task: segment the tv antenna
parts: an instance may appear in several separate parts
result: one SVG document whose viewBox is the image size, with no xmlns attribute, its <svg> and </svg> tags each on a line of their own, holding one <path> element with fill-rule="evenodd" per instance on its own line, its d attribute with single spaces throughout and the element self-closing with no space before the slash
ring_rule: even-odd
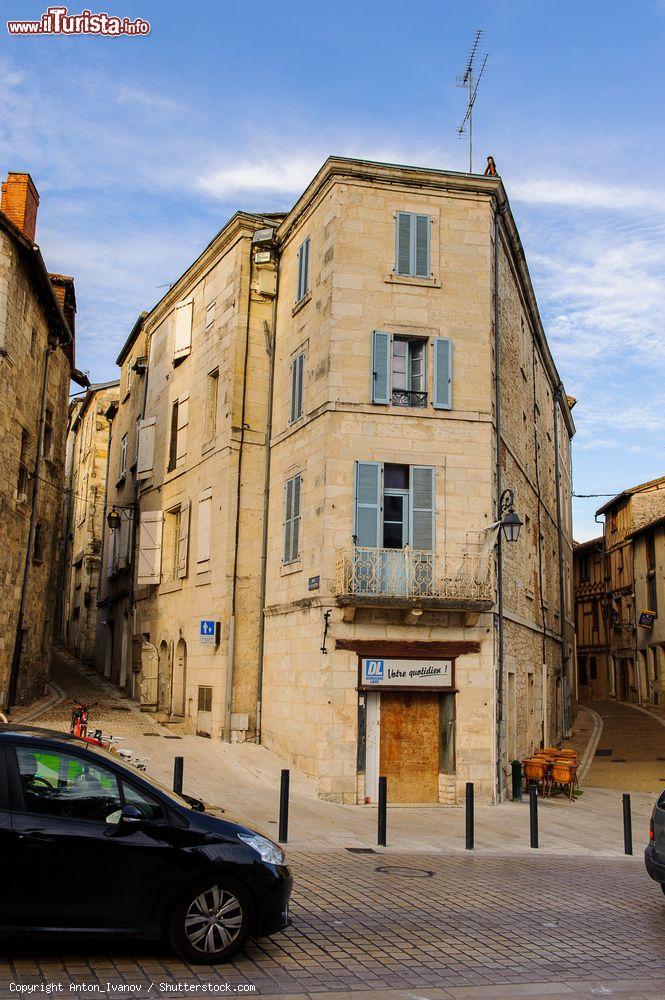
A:
<svg viewBox="0 0 665 1000">
<path fill-rule="evenodd" d="M 489 58 L 489 54 L 485 53 L 479 72 L 475 74 L 475 65 L 481 38 L 484 33 L 482 29 L 477 29 L 475 34 L 465 68 L 464 72 L 457 77 L 457 86 L 468 91 L 468 102 L 465 115 L 457 129 L 458 138 L 462 138 L 466 131 L 468 135 L 469 157 L 469 172 L 473 174 L 473 110 L 477 96 L 479 86 Z"/>
</svg>

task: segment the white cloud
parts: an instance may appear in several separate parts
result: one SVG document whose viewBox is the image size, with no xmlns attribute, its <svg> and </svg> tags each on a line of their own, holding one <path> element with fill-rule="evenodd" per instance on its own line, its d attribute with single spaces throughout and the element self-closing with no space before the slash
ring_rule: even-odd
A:
<svg viewBox="0 0 665 1000">
<path fill-rule="evenodd" d="M 620 212 L 632 210 L 665 211 L 665 198 L 661 190 L 636 187 L 632 184 L 617 184 L 601 183 L 585 179 L 555 178 L 549 177 L 511 181 L 511 200 L 540 205 L 558 205 L 590 209 L 604 209 Z"/>
</svg>

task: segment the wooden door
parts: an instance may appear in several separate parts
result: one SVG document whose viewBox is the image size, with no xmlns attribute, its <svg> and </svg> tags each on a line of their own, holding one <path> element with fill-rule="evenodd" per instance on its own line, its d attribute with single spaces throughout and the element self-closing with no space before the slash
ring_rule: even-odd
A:
<svg viewBox="0 0 665 1000">
<path fill-rule="evenodd" d="M 440 741 L 439 694 L 423 694 L 414 692 L 394 693 L 382 692 L 380 710 L 380 774 L 387 777 L 388 791 L 388 802 L 415 803 L 425 803 L 438 802 L 439 747 Z"/>
</svg>

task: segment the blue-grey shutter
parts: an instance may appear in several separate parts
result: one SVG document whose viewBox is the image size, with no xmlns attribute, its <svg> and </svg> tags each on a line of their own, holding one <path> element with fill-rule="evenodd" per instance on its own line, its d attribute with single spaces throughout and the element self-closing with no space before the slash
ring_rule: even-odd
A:
<svg viewBox="0 0 665 1000">
<path fill-rule="evenodd" d="M 303 275 L 303 280 L 302 297 L 307 293 L 309 286 L 309 268 L 310 246 L 310 239 L 309 237 L 304 241 L 303 252 L 304 256 Z"/>
<path fill-rule="evenodd" d="M 452 409 L 452 341 L 446 338 L 435 338 L 434 343 L 434 408 Z"/>
<path fill-rule="evenodd" d="M 415 261 L 415 266 L 414 275 L 418 277 L 430 278 L 430 220 L 428 216 L 424 215 L 415 215 L 413 228 L 414 232 L 414 250 L 413 257 Z"/>
<path fill-rule="evenodd" d="M 433 467 L 411 466 L 411 506 L 412 510 L 411 525 L 411 546 L 416 550 L 432 551 L 434 547 L 435 487 L 435 471 Z"/>
<path fill-rule="evenodd" d="M 296 302 L 300 301 L 305 295 L 308 289 L 309 279 L 308 280 L 309 264 L 309 252 L 310 238 L 308 237 L 300 246 L 298 252 L 298 265 Z"/>
<path fill-rule="evenodd" d="M 298 475 L 293 478 L 293 501 L 292 508 L 293 514 L 292 521 L 291 544 L 291 559 L 296 560 L 299 554 L 299 547 L 301 512 L 301 476 Z"/>
<path fill-rule="evenodd" d="M 285 526 L 284 549 L 284 555 L 283 559 L 284 563 L 289 563 L 292 558 L 291 554 L 292 548 L 291 542 L 292 538 L 293 510 L 293 478 L 286 481 L 285 496 Z"/>
<path fill-rule="evenodd" d="M 404 275 L 408 276 L 412 274 L 412 225 L 413 217 L 412 213 L 402 212 L 397 212 L 396 229 L 396 265 L 395 270 L 398 275 Z"/>
<path fill-rule="evenodd" d="M 302 415 L 303 411 L 304 376 L 304 362 L 305 356 L 303 352 L 298 359 L 297 384 L 297 420 Z"/>
<path fill-rule="evenodd" d="M 390 400 L 390 355 L 391 335 L 382 331 L 373 331 L 372 342 L 371 400 L 375 403 L 387 404 Z"/>
<path fill-rule="evenodd" d="M 292 423 L 298 420 L 302 414 L 303 404 L 304 362 L 304 353 L 293 359 L 291 366 L 291 395 L 290 422 Z"/>
<path fill-rule="evenodd" d="M 380 543 L 381 483 L 381 463 L 375 462 L 356 462 L 355 487 L 355 527 L 356 545 L 362 547 L 379 547 Z"/>
</svg>

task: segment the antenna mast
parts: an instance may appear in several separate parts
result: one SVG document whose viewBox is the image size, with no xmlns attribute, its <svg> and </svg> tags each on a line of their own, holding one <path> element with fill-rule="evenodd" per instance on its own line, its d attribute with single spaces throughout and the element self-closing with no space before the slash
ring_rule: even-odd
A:
<svg viewBox="0 0 665 1000">
<path fill-rule="evenodd" d="M 485 53 L 480 70 L 477 75 L 474 86 L 474 78 L 475 62 L 481 38 L 484 33 L 482 29 L 477 29 L 473 40 L 464 71 L 457 78 L 457 86 L 468 91 L 468 101 L 466 113 L 457 129 L 457 136 L 461 139 L 466 131 L 468 131 L 469 161 L 469 172 L 473 174 L 473 109 L 478 92 L 479 86 L 489 58 L 489 54 Z"/>
</svg>

